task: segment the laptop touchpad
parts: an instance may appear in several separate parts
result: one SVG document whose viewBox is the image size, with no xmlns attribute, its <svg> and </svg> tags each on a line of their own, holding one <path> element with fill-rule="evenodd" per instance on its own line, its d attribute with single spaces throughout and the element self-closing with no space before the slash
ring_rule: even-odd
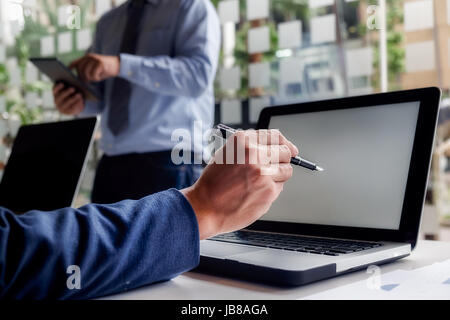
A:
<svg viewBox="0 0 450 320">
<path fill-rule="evenodd" d="M 217 258 L 226 258 L 234 255 L 241 254 L 254 253 L 252 252 L 264 251 L 256 247 L 252 247 L 240 245 L 236 245 L 231 243 L 225 243 L 217 241 L 205 240 L 200 242 L 200 254 L 206 256 Z"/>
</svg>

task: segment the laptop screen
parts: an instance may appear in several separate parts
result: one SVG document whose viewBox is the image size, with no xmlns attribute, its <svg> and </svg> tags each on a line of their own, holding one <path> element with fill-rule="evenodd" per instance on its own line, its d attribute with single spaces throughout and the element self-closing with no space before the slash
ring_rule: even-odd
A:
<svg viewBox="0 0 450 320">
<path fill-rule="evenodd" d="M 16 213 L 23 213 L 33 209 L 50 210 L 71 206 L 77 189 L 96 124 L 96 117 L 77 120 L 24 126 L 19 130 L 0 185 L 0 206 L 5 207 Z"/>
<path fill-rule="evenodd" d="M 284 135 L 298 146 L 302 157 L 324 168 L 325 172 L 313 172 L 300 167 L 294 167 L 293 177 L 286 184 L 282 193 L 262 220 L 311 224 L 398 230 L 399 228 L 420 105 L 419 101 L 413 102 L 357 108 L 274 116 L 270 119 L 269 128 L 280 129 Z"/>
</svg>

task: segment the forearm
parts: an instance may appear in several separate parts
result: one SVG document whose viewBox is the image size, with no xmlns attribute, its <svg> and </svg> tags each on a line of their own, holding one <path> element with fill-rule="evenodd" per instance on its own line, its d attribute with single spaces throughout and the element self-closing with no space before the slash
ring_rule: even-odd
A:
<svg viewBox="0 0 450 320">
<path fill-rule="evenodd" d="M 145 57 L 126 54 L 120 54 L 120 69 L 119 76 L 137 85 L 144 87 L 148 90 L 161 94 L 191 97 L 196 97 L 201 95 L 211 86 L 214 76 L 215 71 L 213 66 L 207 57 L 198 55 L 193 57 L 179 56 L 174 58 L 167 56 Z"/>
<path fill-rule="evenodd" d="M 63 299 L 76 298 L 91 298 L 120 292 L 155 282 L 169 279 L 196 266 L 199 260 L 199 238 L 196 217 L 187 200 L 177 190 L 170 190 L 135 201 L 125 201 L 111 205 L 88 205 L 78 209 L 69 208 L 53 212 L 30 212 L 22 216 L 16 216 L 6 211 L 0 213 L 0 298 L 31 298 L 35 299 L 50 298 Z M 67 288 L 67 268 L 73 265 L 80 267 L 81 289 L 71 289 Z"/>
</svg>

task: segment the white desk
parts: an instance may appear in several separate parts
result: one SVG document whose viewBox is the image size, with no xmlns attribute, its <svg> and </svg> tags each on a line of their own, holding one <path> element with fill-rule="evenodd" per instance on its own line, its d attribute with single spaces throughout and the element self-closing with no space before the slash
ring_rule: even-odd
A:
<svg viewBox="0 0 450 320">
<path fill-rule="evenodd" d="M 125 293 L 107 297 L 107 299 L 165 299 L 169 300 L 192 299 L 285 299 L 300 299 L 319 292 L 366 279 L 370 276 L 364 269 L 356 272 L 330 279 L 299 287 L 285 289 L 248 282 L 190 272 L 184 274 L 170 281 L 148 286 Z M 388 272 L 401 269 L 406 270 L 410 270 L 429 265 L 449 259 L 450 259 L 450 242 L 428 241 L 419 241 L 418 245 L 410 256 L 392 263 L 381 266 L 381 270 L 382 274 Z M 341 297 L 346 299 L 350 299 L 353 297 Z"/>
</svg>

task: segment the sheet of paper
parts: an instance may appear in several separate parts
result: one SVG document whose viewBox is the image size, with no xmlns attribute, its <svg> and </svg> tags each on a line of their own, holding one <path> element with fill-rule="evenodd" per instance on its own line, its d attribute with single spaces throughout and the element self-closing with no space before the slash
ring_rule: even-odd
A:
<svg viewBox="0 0 450 320">
<path fill-rule="evenodd" d="M 72 51 L 72 32 L 68 31 L 69 32 L 63 32 L 58 34 L 58 53 L 63 54 L 63 53 L 67 53 Z"/>
<path fill-rule="evenodd" d="M 222 24 L 229 22 L 238 23 L 240 19 L 239 16 L 239 1 L 237 0 L 224 0 L 219 2 L 218 7 L 218 12 L 220 20 Z"/>
<path fill-rule="evenodd" d="M 222 90 L 239 90 L 241 87 L 241 73 L 240 68 L 241 67 L 237 66 L 229 69 L 222 69 L 220 73 L 220 86 Z"/>
<path fill-rule="evenodd" d="M 390 299 L 399 299 L 428 300 L 432 299 L 439 300 L 443 299 L 447 300 L 450 299 L 450 259 L 442 262 L 437 263 L 408 272 L 408 276 L 406 280 L 401 282 L 395 290 L 391 290 Z"/>
<path fill-rule="evenodd" d="M 49 36 L 45 36 L 40 39 L 40 50 L 41 56 L 45 57 L 48 56 L 54 56 L 55 54 L 55 39 L 53 35 L 47 35 Z"/>
<path fill-rule="evenodd" d="M 112 8 L 111 0 L 95 0 L 95 12 L 97 17 L 101 17 L 101 16 Z"/>
<path fill-rule="evenodd" d="M 360 300 L 371 299 L 376 300 L 387 299 L 390 292 L 400 285 L 400 284 L 408 279 L 408 272 L 403 270 L 398 270 L 384 274 L 381 271 L 377 274 L 366 272 L 368 277 L 364 280 L 333 289 L 307 297 L 307 299 L 314 299 L 321 300 L 325 299 L 332 300 L 337 300 L 341 299 L 348 300 Z"/>
<path fill-rule="evenodd" d="M 26 106 L 28 109 L 32 109 L 36 107 L 37 107 L 38 95 L 36 92 L 27 92 L 25 95 L 25 102 Z"/>
<path fill-rule="evenodd" d="M 6 49 L 5 45 L 1 44 L 0 45 L 0 63 L 2 63 L 2 64 L 6 62 Z"/>
<path fill-rule="evenodd" d="M 264 108 L 269 106 L 271 105 L 270 101 L 270 97 L 260 97 L 256 98 L 250 98 L 249 101 L 249 119 L 250 123 L 257 123 L 260 113 Z"/>
<path fill-rule="evenodd" d="M 318 8 L 320 7 L 333 5 L 335 0 L 309 0 L 308 3 L 310 8 Z"/>
<path fill-rule="evenodd" d="M 365 47 L 367 48 L 351 49 L 346 51 L 346 57 L 347 77 L 354 77 L 372 75 L 373 73 L 373 49 L 370 47 Z"/>
<path fill-rule="evenodd" d="M 259 63 L 253 63 L 249 64 L 249 87 L 252 88 L 262 87 L 266 87 L 270 86 L 270 64 L 267 62 L 263 62 Z"/>
<path fill-rule="evenodd" d="M 90 29 L 83 29 L 78 31 L 77 32 L 77 37 L 76 42 L 77 46 L 77 50 L 82 51 L 84 51 L 88 49 L 91 45 L 92 41 L 92 34 Z"/>
<path fill-rule="evenodd" d="M 221 107 L 221 114 L 220 121 L 225 124 L 238 124 L 242 123 L 242 116 L 241 101 L 236 99 L 224 99 L 226 100 L 222 100 Z"/>
<path fill-rule="evenodd" d="M 436 68 L 435 59 L 435 46 L 433 41 L 427 41 L 423 42 L 419 42 L 408 44 L 406 46 L 405 58 L 406 62 L 405 63 L 407 72 L 414 72 L 432 70 Z"/>
<path fill-rule="evenodd" d="M 404 5 L 404 25 L 405 31 L 413 31 L 433 28 L 434 24 L 434 19 L 433 4 L 432 0 L 419 0 L 421 1 L 405 2 Z"/>
<path fill-rule="evenodd" d="M 267 26 L 262 26 L 264 27 L 253 28 L 248 31 L 248 51 L 250 54 L 257 53 L 263 53 L 270 50 L 270 36 L 269 27 Z"/>
<path fill-rule="evenodd" d="M 42 103 L 44 107 L 53 107 L 54 105 L 54 101 L 53 94 L 51 90 L 44 90 L 42 94 Z"/>
<path fill-rule="evenodd" d="M 246 2 L 247 16 L 247 20 L 251 21 L 253 20 L 264 19 L 269 17 L 269 0 L 247 0 Z"/>
<path fill-rule="evenodd" d="M 408 276 L 407 272 L 402 270 L 398 270 L 389 273 L 376 275 L 368 273 L 365 280 L 360 281 L 328 290 L 311 295 L 304 298 L 306 300 L 378 300 L 389 299 L 389 293 L 397 287 L 398 287 L 401 282 L 406 280 Z"/>
<path fill-rule="evenodd" d="M 278 45 L 280 49 L 295 48 L 300 47 L 302 43 L 302 24 L 300 20 L 291 21 L 278 24 Z"/>
<path fill-rule="evenodd" d="M 301 59 L 296 57 L 288 57 L 279 60 L 280 82 L 285 84 L 296 83 L 303 83 L 303 64 Z"/>
<path fill-rule="evenodd" d="M 6 99 L 4 95 L 1 95 L 0 98 L 0 115 L 5 112 L 6 112 Z"/>
<path fill-rule="evenodd" d="M 330 42 L 334 42 L 336 39 L 336 18 L 334 14 L 328 15 L 311 18 L 311 44 L 318 44 Z"/>
<path fill-rule="evenodd" d="M 369 299 L 385 299 L 389 300 L 418 299 L 450 299 L 450 259 L 446 261 L 434 264 L 414 270 L 399 270 L 383 274 L 381 271 L 377 274 L 374 273 L 368 274 L 367 279 L 339 287 L 314 294 L 305 298 L 308 300 L 345 300 L 350 299 L 354 300 Z"/>
<path fill-rule="evenodd" d="M 38 81 L 38 69 L 30 62 L 28 62 L 26 67 L 25 74 L 25 78 L 27 83 L 32 83 Z"/>
</svg>

